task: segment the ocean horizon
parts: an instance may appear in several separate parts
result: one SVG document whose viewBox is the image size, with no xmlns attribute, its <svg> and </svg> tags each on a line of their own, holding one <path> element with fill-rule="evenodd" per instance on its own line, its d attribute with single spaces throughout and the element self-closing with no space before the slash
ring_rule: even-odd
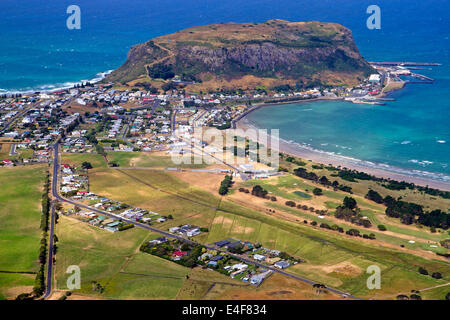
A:
<svg viewBox="0 0 450 320">
<path fill-rule="evenodd" d="M 315 20 L 340 23 L 352 30 L 356 44 L 364 57 L 370 61 L 412 61 L 441 63 L 438 67 L 424 68 L 416 71 L 435 79 L 434 84 L 411 84 L 389 95 L 396 101 L 387 101 L 385 106 L 362 105 L 341 101 L 327 101 L 292 104 L 262 108 L 250 114 L 248 118 L 259 128 L 279 128 L 281 138 L 325 152 L 383 165 L 449 176 L 450 162 L 449 98 L 450 94 L 450 22 L 447 13 L 450 8 L 448 1 L 432 0 L 421 3 L 407 3 L 396 0 L 378 2 L 382 14 L 380 30 L 369 30 L 366 26 L 366 9 L 373 1 L 342 0 L 317 2 L 284 0 L 276 2 L 264 0 L 232 1 L 179 0 L 159 1 L 131 0 L 92 1 L 80 0 L 76 3 L 81 9 L 81 30 L 68 30 L 66 26 L 66 8 L 73 3 L 63 0 L 46 3 L 35 0 L 5 0 L 0 3 L 2 15 L 0 22 L 1 45 L 0 62 L 0 93 L 43 91 L 70 87 L 81 81 L 98 81 L 109 71 L 119 67 L 124 61 L 131 46 L 165 34 L 196 25 L 224 22 L 248 22 L 249 15 L 255 23 L 277 18 L 295 21 Z"/>
</svg>

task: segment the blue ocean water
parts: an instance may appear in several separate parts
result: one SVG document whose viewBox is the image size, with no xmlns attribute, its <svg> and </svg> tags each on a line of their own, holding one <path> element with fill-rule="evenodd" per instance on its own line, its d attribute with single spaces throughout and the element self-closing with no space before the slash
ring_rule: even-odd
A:
<svg viewBox="0 0 450 320">
<path fill-rule="evenodd" d="M 446 0 L 408 1 L 390 0 L 327 0 L 323 1 L 301 0 L 98 0 L 55 0 L 46 2 L 39 0 L 1 0 L 0 8 L 0 92 L 13 91 L 39 90 L 64 86 L 82 80 L 95 78 L 99 73 L 116 68 L 124 62 L 130 46 L 158 36 L 196 25 L 223 22 L 259 22 L 277 18 L 295 21 L 316 20 L 341 23 L 352 30 L 357 45 L 366 60 L 390 61 L 397 60 L 440 62 L 442 66 L 419 71 L 437 80 L 431 85 L 410 85 L 392 95 L 397 100 L 384 106 L 359 105 L 341 102 L 322 102 L 260 109 L 249 118 L 263 128 L 279 128 L 281 137 L 287 140 L 308 143 L 315 148 L 365 160 L 409 168 L 450 174 L 449 98 L 450 94 L 450 17 L 450 2 Z M 369 30 L 366 26 L 366 7 L 376 3 L 381 9 L 381 30 Z M 73 3 L 81 8 L 81 30 L 68 30 L 66 26 L 66 8 Z"/>
</svg>

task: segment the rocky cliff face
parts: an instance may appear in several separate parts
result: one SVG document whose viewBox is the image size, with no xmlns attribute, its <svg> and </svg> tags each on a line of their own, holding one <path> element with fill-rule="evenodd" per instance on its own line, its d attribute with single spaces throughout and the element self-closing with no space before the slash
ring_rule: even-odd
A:
<svg viewBox="0 0 450 320">
<path fill-rule="evenodd" d="M 186 78 L 207 81 L 212 78 L 229 80 L 241 78 L 247 75 L 263 78 L 283 79 L 303 82 L 314 79 L 323 82 L 332 82 L 337 79 L 342 83 L 356 82 L 374 71 L 361 56 L 354 42 L 351 31 L 340 25 L 332 23 L 310 22 L 291 22 L 280 20 L 271 20 L 264 23 L 231 23 L 210 25 L 191 28 L 172 34 L 156 38 L 132 48 L 124 65 L 109 75 L 109 81 L 129 81 L 143 75 L 163 77 L 165 72 Z"/>
</svg>

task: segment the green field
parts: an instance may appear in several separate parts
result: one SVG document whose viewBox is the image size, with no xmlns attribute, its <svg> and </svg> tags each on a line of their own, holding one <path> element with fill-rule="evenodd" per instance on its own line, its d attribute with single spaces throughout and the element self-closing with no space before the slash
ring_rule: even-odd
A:
<svg viewBox="0 0 450 320">
<path fill-rule="evenodd" d="M 306 262 L 289 268 L 288 271 L 309 279 L 322 282 L 361 297 L 393 299 L 403 290 L 421 289 L 444 283 L 444 280 L 438 280 L 420 275 L 417 271 L 419 266 L 426 266 L 434 270 L 439 270 L 449 279 L 450 266 L 442 262 L 425 260 L 408 254 L 394 252 L 393 250 L 344 238 L 340 235 L 301 226 L 290 223 L 269 218 L 251 218 L 253 213 L 246 211 L 245 216 L 221 213 L 217 214 L 211 228 L 207 242 L 209 243 L 231 237 L 242 240 L 256 241 L 269 248 L 285 251 L 290 254 L 306 260 Z M 365 282 L 368 277 L 364 270 L 370 265 L 379 265 L 382 271 L 382 288 L 378 291 L 367 290 Z M 349 274 L 339 270 L 339 263 L 349 265 Z"/>
<path fill-rule="evenodd" d="M 373 227 L 369 229 L 358 228 L 367 232 L 376 234 L 377 238 L 399 246 L 403 244 L 406 248 L 415 249 L 421 249 L 429 251 L 445 253 L 449 250 L 438 245 L 439 241 L 448 238 L 448 232 L 440 230 L 440 232 L 433 233 L 429 232 L 428 228 L 421 228 L 413 226 L 406 226 L 402 224 L 396 219 L 387 217 L 384 212 L 384 207 L 369 201 L 358 195 L 352 195 L 357 201 L 363 215 L 368 217 L 372 223 Z M 289 208 L 283 204 L 285 200 L 293 200 L 298 204 L 305 204 L 309 206 L 327 208 L 331 214 L 347 194 L 343 192 L 323 188 L 323 196 L 312 196 L 312 199 L 306 199 L 294 192 L 304 193 L 313 189 L 315 185 L 308 181 L 306 182 L 299 178 L 291 175 L 286 175 L 274 179 L 253 181 L 248 181 L 241 184 L 249 188 L 258 184 L 275 196 L 284 198 L 275 203 L 267 202 L 267 206 L 272 208 L 290 213 L 296 215 L 301 219 L 306 219 L 315 221 L 319 223 L 338 224 L 344 227 L 345 225 L 342 220 L 337 222 L 330 219 L 319 219 L 316 214 L 301 210 Z M 380 224 L 385 225 L 388 231 L 395 233 L 395 235 L 386 235 L 386 233 L 380 232 L 375 227 Z M 407 242 L 414 237 L 415 243 Z M 353 226 L 347 224 L 346 230 Z M 397 234 L 404 237 L 396 237 Z"/>
<path fill-rule="evenodd" d="M 77 220 L 61 216 L 60 220 L 57 225 L 57 234 L 59 238 L 55 267 L 56 275 L 56 288 L 60 290 L 67 290 L 66 282 L 69 275 L 65 273 L 68 266 L 75 265 L 80 266 L 81 276 L 81 290 L 73 290 L 73 293 L 87 294 L 107 299 L 173 299 L 181 287 L 189 270 L 172 262 L 139 252 L 139 248 L 142 242 L 150 236 L 149 232 L 145 230 L 136 228 L 122 232 L 113 233 L 93 227 Z M 99 283 L 104 287 L 104 293 L 92 290 L 92 281 Z"/>
<path fill-rule="evenodd" d="M 0 266 L 0 298 L 12 297 L 8 291 L 18 287 L 18 291 L 14 291 L 14 295 L 23 292 L 31 292 L 30 288 L 34 283 L 34 275 L 24 274 L 16 272 L 28 272 L 33 273 L 37 272 L 39 266 L 38 262 L 39 248 L 41 236 L 40 225 L 42 188 L 45 177 L 47 167 L 43 165 L 8 168 L 0 168 L 0 185 L 2 190 L 0 194 Z"/>
<path fill-rule="evenodd" d="M 102 169 L 90 171 L 90 190 L 100 195 L 138 207 L 144 208 L 165 215 L 172 215 L 174 219 L 164 223 L 164 228 L 169 228 L 172 224 L 178 225 L 184 223 L 189 223 L 201 226 L 208 227 L 209 223 L 213 217 L 215 208 L 219 205 L 220 199 L 206 192 L 192 186 L 172 176 L 169 172 L 144 170 L 126 170 L 120 171 L 120 167 L 119 170 L 109 169 Z"/>
<path fill-rule="evenodd" d="M 191 169 L 199 169 L 207 167 L 207 163 L 195 164 L 196 163 L 188 164 L 183 164 L 177 165 L 174 163 L 169 155 L 156 155 L 152 153 L 136 152 L 107 152 L 107 158 L 110 163 L 113 162 L 119 165 L 119 167 L 140 167 L 144 168 L 148 167 L 157 168 L 169 168 L 173 167 Z M 91 163 L 94 168 L 106 168 L 107 164 L 102 156 L 96 153 L 63 153 L 61 163 L 67 163 L 72 165 L 81 166 L 82 162 L 86 161 Z"/>
<path fill-rule="evenodd" d="M 82 163 L 85 161 L 90 162 L 94 169 L 95 168 L 104 168 L 108 167 L 104 159 L 101 155 L 94 153 L 63 153 L 61 159 L 61 164 L 68 164 L 73 165 L 79 168 L 81 168 Z"/>
<path fill-rule="evenodd" d="M 257 242 L 269 248 L 285 251 L 292 255 L 305 259 L 306 263 L 290 268 L 289 271 L 313 280 L 320 281 L 346 291 L 369 298 L 393 298 L 404 289 L 419 289 L 440 284 L 446 281 L 421 276 L 417 271 L 419 266 L 442 273 L 447 280 L 450 276 L 450 266 L 440 261 L 427 260 L 410 254 L 381 247 L 375 242 L 346 237 L 338 233 L 275 218 L 223 199 L 189 185 L 166 172 L 131 170 L 120 172 L 116 170 L 94 170 L 91 176 L 91 190 L 102 191 L 114 199 L 159 212 L 173 212 L 174 220 L 157 226 L 163 229 L 184 223 L 190 223 L 208 227 L 211 232 L 195 238 L 199 241 L 209 243 L 229 237 Z M 383 272 L 386 286 L 379 292 L 369 291 L 365 285 L 366 274 L 364 269 L 373 264 L 379 265 Z M 290 177 L 282 177 L 284 186 L 272 185 L 274 194 L 279 196 L 278 192 L 291 195 L 290 188 L 293 192 L 299 188 L 298 178 Z M 406 248 L 417 249 L 420 243 L 410 244 L 393 236 L 383 234 L 375 230 L 370 231 L 377 233 L 377 238 L 396 244 L 405 244 Z M 341 263 L 349 264 L 354 269 L 359 271 L 350 275 L 332 269 Z M 270 203 L 279 210 L 302 211 L 289 208 L 280 203 Z M 290 179 L 297 181 L 295 187 L 287 188 Z M 264 188 L 270 184 L 266 181 L 259 181 L 265 183 Z M 336 197 L 344 197 L 339 193 Z M 300 214 L 299 221 L 303 220 Z"/>
<path fill-rule="evenodd" d="M 192 164 L 175 164 L 170 155 L 164 155 L 151 153 L 139 152 L 108 152 L 108 160 L 111 162 L 116 162 L 121 167 L 143 167 L 164 168 L 168 168 L 172 167 L 198 169 L 204 168 L 208 165 L 202 161 L 201 163 L 197 164 L 194 162 L 199 161 L 192 158 Z"/>
</svg>

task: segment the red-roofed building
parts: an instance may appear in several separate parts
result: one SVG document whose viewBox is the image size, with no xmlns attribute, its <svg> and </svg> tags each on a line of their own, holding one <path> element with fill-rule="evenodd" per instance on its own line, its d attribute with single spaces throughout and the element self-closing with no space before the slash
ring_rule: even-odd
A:
<svg viewBox="0 0 450 320">
<path fill-rule="evenodd" d="M 175 251 L 173 254 L 174 256 L 179 257 L 186 255 L 187 255 L 187 252 L 181 251 Z"/>
<path fill-rule="evenodd" d="M 13 162 L 11 160 L 5 159 L 7 160 L 3 160 L 4 167 L 5 166 L 13 166 Z"/>
</svg>

